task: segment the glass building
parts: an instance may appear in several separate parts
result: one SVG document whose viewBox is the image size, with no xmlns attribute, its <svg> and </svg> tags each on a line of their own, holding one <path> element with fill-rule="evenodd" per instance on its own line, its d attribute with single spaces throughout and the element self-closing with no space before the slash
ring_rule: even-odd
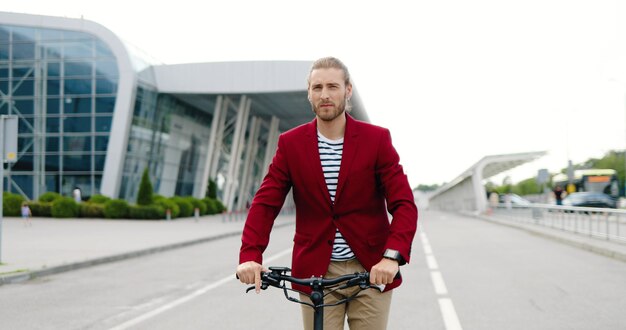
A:
<svg viewBox="0 0 626 330">
<path fill-rule="evenodd" d="M 85 199 L 96 193 L 134 201 L 143 171 L 148 170 L 156 193 L 166 196 L 176 195 L 202 197 L 206 194 L 208 179 L 218 182 L 218 195 L 230 210 L 243 208 L 257 189 L 273 154 L 279 133 L 313 119 L 306 95 L 306 78 L 311 63 L 306 61 L 231 62 L 166 65 L 150 64 L 103 26 L 84 20 L 0 12 L 0 115 L 18 115 L 18 161 L 6 167 L 5 189 L 33 199 L 48 191 L 69 195 L 76 186 L 80 188 Z M 368 120 L 355 88 L 352 115 L 358 119 Z"/>
</svg>

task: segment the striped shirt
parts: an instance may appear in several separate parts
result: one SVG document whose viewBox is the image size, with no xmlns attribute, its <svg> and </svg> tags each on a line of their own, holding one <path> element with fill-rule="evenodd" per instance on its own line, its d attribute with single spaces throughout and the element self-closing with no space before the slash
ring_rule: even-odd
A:
<svg viewBox="0 0 626 330">
<path fill-rule="evenodd" d="M 329 140 L 318 132 L 318 148 L 323 172 L 332 203 L 334 204 L 343 149 L 343 138 L 336 140 Z M 354 254 L 338 229 L 337 228 L 335 235 L 331 260 L 338 261 L 349 260 L 355 258 Z"/>
</svg>

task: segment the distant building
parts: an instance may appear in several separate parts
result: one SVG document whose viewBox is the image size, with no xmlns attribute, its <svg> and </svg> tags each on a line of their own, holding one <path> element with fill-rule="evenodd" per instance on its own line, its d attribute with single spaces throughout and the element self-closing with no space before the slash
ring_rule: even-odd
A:
<svg viewBox="0 0 626 330">
<path fill-rule="evenodd" d="M 306 95 L 306 79 L 311 61 L 228 62 L 169 65 L 151 65 L 104 26 L 85 20 L 0 12 L 0 113 L 19 116 L 18 154 L 19 160 L 8 169 L 5 190 L 20 193 L 33 199 L 49 190 L 69 196 L 75 187 L 80 188 L 84 197 L 97 194 L 134 201 L 143 170 L 148 167 L 155 193 L 166 196 L 179 195 L 205 196 L 209 178 L 218 181 L 218 195 L 229 209 L 243 209 L 258 187 L 274 152 L 279 133 L 313 119 Z M 358 119 L 369 121 L 355 88 L 352 115 Z"/>
</svg>

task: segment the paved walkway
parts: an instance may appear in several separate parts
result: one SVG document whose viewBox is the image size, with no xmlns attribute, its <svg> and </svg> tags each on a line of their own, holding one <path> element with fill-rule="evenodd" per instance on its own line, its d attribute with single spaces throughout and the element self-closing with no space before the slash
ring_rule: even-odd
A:
<svg viewBox="0 0 626 330">
<path fill-rule="evenodd" d="M 231 236 L 240 236 L 244 224 L 243 214 L 237 216 L 219 215 L 200 217 L 197 221 L 193 218 L 178 219 L 169 221 L 117 220 L 95 219 L 70 219 L 32 218 L 32 226 L 26 226 L 21 218 L 5 217 L 2 221 L 0 260 L 0 285 L 27 280 L 31 278 L 143 255 Z M 274 226 L 292 225 L 294 215 L 280 215 Z"/>
</svg>

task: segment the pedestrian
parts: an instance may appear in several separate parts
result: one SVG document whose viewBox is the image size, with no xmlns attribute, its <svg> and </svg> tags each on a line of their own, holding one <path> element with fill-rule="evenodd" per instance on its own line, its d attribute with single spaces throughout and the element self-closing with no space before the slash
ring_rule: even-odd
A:
<svg viewBox="0 0 626 330">
<path fill-rule="evenodd" d="M 73 191 L 73 193 L 72 191 L 73 197 L 76 203 L 81 203 L 82 199 L 81 189 L 77 186 L 76 186 Z"/>
<path fill-rule="evenodd" d="M 348 304 L 326 308 L 324 312 L 324 329 L 343 329 L 346 316 L 351 329 L 386 329 L 393 289 L 401 285 L 399 266 L 409 262 L 411 245 L 417 228 L 417 210 L 411 188 L 399 162 L 399 156 L 392 144 L 389 130 L 353 119 L 347 112 L 353 88 L 348 70 L 342 62 L 332 56 L 314 61 L 308 76 L 308 98 L 315 116 L 312 121 L 285 132 L 279 137 L 277 150 L 266 175 L 252 201 L 243 232 L 238 266 L 236 272 L 241 282 L 255 285 L 258 293 L 264 252 L 269 241 L 272 225 L 281 208 L 290 189 L 292 188 L 296 211 L 296 225 L 292 258 L 292 276 L 299 278 L 319 277 L 332 278 L 357 272 L 369 271 L 371 284 L 385 285 L 383 293 L 372 289 L 362 291 L 357 298 Z M 313 308 L 302 305 L 304 329 L 311 329 L 313 324 Z M 325 303 L 330 304 L 345 297 L 335 293 L 325 297 Z M 291 288 L 307 293 L 311 292 L 310 288 L 294 284 Z M 394 217 L 389 222 L 388 212 Z M 302 295 L 300 300 L 309 299 Z"/>
<path fill-rule="evenodd" d="M 489 203 L 491 208 L 493 209 L 497 208 L 500 202 L 499 198 L 499 194 L 495 191 L 492 191 L 489 195 Z"/>
<path fill-rule="evenodd" d="M 564 197 L 565 193 L 565 192 L 559 183 L 554 187 L 553 193 L 556 203 L 556 205 L 562 205 L 562 201 Z"/>
<path fill-rule="evenodd" d="M 21 214 L 24 224 L 24 226 L 32 226 L 32 224 L 31 220 L 32 214 L 31 210 L 26 202 L 22 202 L 21 207 Z"/>
</svg>

